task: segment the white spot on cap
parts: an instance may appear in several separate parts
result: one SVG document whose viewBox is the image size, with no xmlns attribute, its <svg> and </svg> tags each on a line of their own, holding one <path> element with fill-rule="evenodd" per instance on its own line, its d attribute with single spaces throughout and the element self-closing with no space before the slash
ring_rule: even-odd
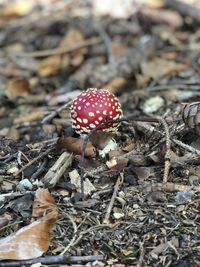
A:
<svg viewBox="0 0 200 267">
<path fill-rule="evenodd" d="M 81 128 L 82 132 L 89 132 L 89 130 L 85 127 L 83 127 Z"/>
<path fill-rule="evenodd" d="M 98 118 L 101 122 L 103 119 L 102 117 L 98 117 Z"/>
<path fill-rule="evenodd" d="M 80 125 L 79 124 L 75 126 L 76 129 L 80 129 Z"/>
<path fill-rule="evenodd" d="M 111 107 L 111 103 L 109 103 L 108 106 Z"/>
<path fill-rule="evenodd" d="M 93 112 L 89 112 L 89 116 L 92 117 L 94 117 L 94 113 Z"/>
<path fill-rule="evenodd" d="M 86 106 L 90 106 L 90 103 L 88 102 L 87 101 Z"/>
<path fill-rule="evenodd" d="M 98 110 L 95 112 L 98 114 L 100 114 L 100 111 Z"/>
<path fill-rule="evenodd" d="M 100 123 L 98 121 L 94 121 L 96 122 L 94 123 L 98 125 Z"/>
<path fill-rule="evenodd" d="M 109 114 L 112 115 L 113 111 L 110 111 Z"/>
<path fill-rule="evenodd" d="M 107 115 L 107 111 L 105 109 L 103 112 L 104 115 Z"/>
<path fill-rule="evenodd" d="M 88 123 L 88 119 L 84 118 L 83 119 L 83 123 L 87 124 Z"/>
<path fill-rule="evenodd" d="M 102 104 L 100 104 L 99 107 L 102 107 Z"/>
<path fill-rule="evenodd" d="M 78 122 L 82 123 L 82 119 L 78 117 L 77 120 Z"/>
<path fill-rule="evenodd" d="M 93 124 L 88 125 L 91 127 L 89 128 L 95 128 L 97 127 Z"/>
<path fill-rule="evenodd" d="M 81 110 L 81 106 L 78 106 L 78 110 Z"/>
</svg>

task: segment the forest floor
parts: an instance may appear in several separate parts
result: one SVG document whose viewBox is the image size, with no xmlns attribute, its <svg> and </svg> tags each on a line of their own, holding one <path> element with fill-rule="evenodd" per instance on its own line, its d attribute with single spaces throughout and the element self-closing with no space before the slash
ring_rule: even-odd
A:
<svg viewBox="0 0 200 267">
<path fill-rule="evenodd" d="M 33 259 L 45 265 L 60 266 L 66 255 L 70 266 L 110 266 L 114 267 L 135 266 L 139 267 L 151 266 L 189 267 L 200 266 L 200 79 L 200 17 L 200 1 L 153 0 L 143 1 L 138 0 L 114 1 L 63 1 L 49 0 L 25 1 L 0 1 L 0 188 L 0 266 L 28 266 L 35 262 L 26 263 L 22 260 Z M 93 132 L 85 151 L 85 157 L 82 162 L 82 152 L 83 142 L 80 136 L 74 132 L 70 118 L 70 106 L 74 98 L 88 88 L 105 88 L 117 96 L 122 106 L 124 117 L 116 133 Z M 113 149 L 106 152 L 111 140 L 115 140 Z M 81 177 L 84 181 L 84 198 L 81 192 Z M 41 261 L 36 258 L 42 256 Z"/>
</svg>

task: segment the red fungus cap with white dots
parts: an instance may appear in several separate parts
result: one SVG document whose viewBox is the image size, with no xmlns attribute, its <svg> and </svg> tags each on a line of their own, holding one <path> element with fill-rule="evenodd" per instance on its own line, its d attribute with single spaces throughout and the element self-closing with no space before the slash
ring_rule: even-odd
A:
<svg viewBox="0 0 200 267">
<path fill-rule="evenodd" d="M 71 108 L 71 112 L 72 126 L 76 132 L 82 135 L 87 135 L 89 132 L 107 121 L 120 119 L 122 115 L 121 105 L 116 97 L 107 90 L 103 89 L 90 88 L 85 91 L 78 96 L 73 102 Z M 97 129 L 103 131 L 113 131 L 118 127 L 119 123 L 114 123 L 110 124 L 107 124 Z"/>
</svg>

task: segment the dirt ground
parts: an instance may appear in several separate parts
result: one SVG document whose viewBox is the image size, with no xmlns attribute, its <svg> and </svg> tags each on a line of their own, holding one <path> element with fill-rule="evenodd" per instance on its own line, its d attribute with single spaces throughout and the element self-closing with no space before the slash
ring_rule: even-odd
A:
<svg viewBox="0 0 200 267">
<path fill-rule="evenodd" d="M 0 266 L 74 266 L 151 267 L 155 266 L 184 267 L 200 266 L 200 75 L 200 16 L 200 1 L 184 0 L 142 0 L 97 1 L 20 0 L 18 1 L 0 1 L 0 188 Z M 118 98 L 122 106 L 123 116 L 116 132 L 103 132 L 97 129 L 89 137 L 87 145 L 79 134 L 74 131 L 70 117 L 70 107 L 74 99 L 88 88 L 107 89 Z M 18 237 L 19 229 L 26 232 Z M 41 228 L 34 228 L 34 220 Z M 28 263 L 22 260 L 37 259 Z M 26 227 L 32 228 L 28 233 Z M 41 261 L 41 265 L 33 265 Z M 42 261 L 36 258 L 42 256 Z"/>
</svg>

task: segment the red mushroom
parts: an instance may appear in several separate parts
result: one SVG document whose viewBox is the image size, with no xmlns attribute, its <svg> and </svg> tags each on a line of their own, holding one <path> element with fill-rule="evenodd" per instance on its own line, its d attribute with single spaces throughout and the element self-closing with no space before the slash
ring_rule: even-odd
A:
<svg viewBox="0 0 200 267">
<path fill-rule="evenodd" d="M 98 127 L 98 131 L 113 131 L 118 127 L 119 123 L 112 123 L 104 125 L 100 128 L 99 126 L 107 121 L 120 119 L 122 115 L 121 105 L 116 97 L 107 90 L 103 89 L 90 88 L 85 91 L 78 96 L 73 102 L 71 108 L 71 112 L 72 126 L 76 132 L 82 135 L 86 135 L 92 130 Z"/>
</svg>

